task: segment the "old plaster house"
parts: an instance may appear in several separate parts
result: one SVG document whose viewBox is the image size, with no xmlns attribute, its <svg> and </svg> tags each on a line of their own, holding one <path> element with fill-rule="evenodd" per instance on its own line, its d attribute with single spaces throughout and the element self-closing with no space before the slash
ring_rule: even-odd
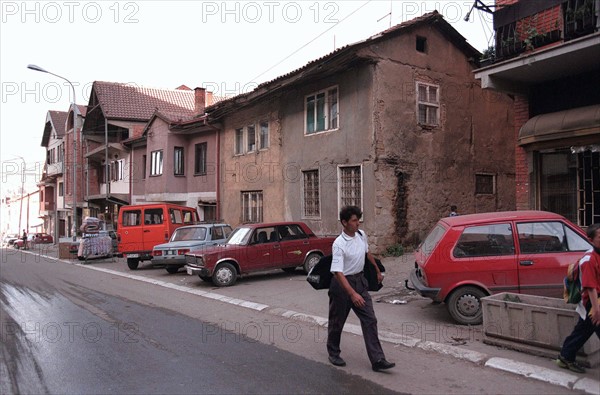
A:
<svg viewBox="0 0 600 395">
<path fill-rule="evenodd" d="M 450 205 L 455 204 L 464 213 L 515 209 L 514 146 L 508 137 L 513 129 L 512 99 L 506 95 L 483 90 L 473 75 L 480 55 L 439 13 L 434 12 L 399 25 L 363 41 L 339 49 L 294 71 L 261 85 L 251 92 L 218 103 L 206 109 L 209 124 L 221 129 L 219 194 L 223 218 L 233 225 L 245 222 L 284 220 L 304 220 L 318 234 L 335 234 L 339 232 L 338 212 L 343 205 L 354 204 L 363 209 L 363 226 L 377 251 L 396 243 L 417 243 L 439 218 L 448 214 Z"/>
<path fill-rule="evenodd" d="M 539 1 L 497 0 L 494 15 L 496 44 L 489 63 L 475 72 L 483 87 L 514 95 L 514 131 L 510 135 L 516 150 L 516 198 L 518 209 L 535 209 L 552 211 L 563 215 L 581 227 L 600 222 L 600 3 L 596 0 L 551 0 Z"/>
</svg>

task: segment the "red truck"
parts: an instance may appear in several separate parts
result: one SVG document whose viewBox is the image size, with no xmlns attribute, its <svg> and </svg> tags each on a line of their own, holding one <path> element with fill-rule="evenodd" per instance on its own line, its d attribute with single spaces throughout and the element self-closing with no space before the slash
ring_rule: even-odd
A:
<svg viewBox="0 0 600 395">
<path fill-rule="evenodd" d="M 301 266 L 306 273 L 319 261 L 322 256 L 331 254 L 334 237 L 317 237 L 304 222 L 279 222 L 277 223 L 264 223 L 243 225 L 236 228 L 224 244 L 192 251 L 186 254 L 186 270 L 189 275 L 198 275 L 203 281 L 211 281 L 216 285 L 221 287 L 234 285 L 238 277 L 244 274 L 275 269 L 281 269 L 285 271 L 292 271 Z"/>
</svg>

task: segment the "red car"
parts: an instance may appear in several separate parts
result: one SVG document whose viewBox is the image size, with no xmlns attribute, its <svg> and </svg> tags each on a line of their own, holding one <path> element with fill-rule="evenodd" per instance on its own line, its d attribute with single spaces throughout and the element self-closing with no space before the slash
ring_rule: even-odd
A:
<svg viewBox="0 0 600 395">
<path fill-rule="evenodd" d="M 34 244 L 49 244 L 53 243 L 53 237 L 46 233 L 30 233 L 27 238 L 28 247 L 30 247 Z M 19 249 L 23 248 L 24 244 L 22 238 L 18 238 L 13 244 L 15 248 Z"/>
<path fill-rule="evenodd" d="M 242 225 L 235 229 L 224 244 L 211 247 L 205 247 L 186 254 L 186 270 L 189 275 L 197 275 L 205 281 L 211 281 L 216 285 L 221 287 L 234 285 L 238 276 L 249 273 L 277 269 L 282 269 L 286 271 L 293 271 L 301 265 L 306 273 L 319 261 L 322 256 L 331 254 L 334 237 L 319 237 L 314 234 L 307 225 L 301 222 L 283 222 L 279 223 L 266 223 Z"/>
<path fill-rule="evenodd" d="M 410 275 L 410 280 L 417 291 L 423 296 L 431 298 L 436 302 L 445 302 L 452 318 L 460 324 L 478 324 L 482 322 L 481 298 L 498 292 L 510 292 L 562 298 L 563 280 L 569 264 L 579 259 L 591 246 L 582 230 L 565 218 L 554 213 L 539 211 L 514 211 L 509 212 L 485 213 L 442 218 L 434 227 L 415 253 L 415 268 Z"/>
</svg>

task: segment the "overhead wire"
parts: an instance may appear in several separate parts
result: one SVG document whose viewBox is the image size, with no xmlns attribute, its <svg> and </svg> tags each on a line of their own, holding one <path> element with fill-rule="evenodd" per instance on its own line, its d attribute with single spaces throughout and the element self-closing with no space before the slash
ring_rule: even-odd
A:
<svg viewBox="0 0 600 395">
<path fill-rule="evenodd" d="M 337 26 L 353 15 L 364 7 L 368 4 L 374 0 L 368 0 L 356 9 L 333 25 L 312 39 L 308 42 L 297 49 L 288 55 L 280 61 L 263 72 L 251 79 L 251 81 L 255 81 L 262 76 L 275 68 L 306 47 Z"/>
</svg>

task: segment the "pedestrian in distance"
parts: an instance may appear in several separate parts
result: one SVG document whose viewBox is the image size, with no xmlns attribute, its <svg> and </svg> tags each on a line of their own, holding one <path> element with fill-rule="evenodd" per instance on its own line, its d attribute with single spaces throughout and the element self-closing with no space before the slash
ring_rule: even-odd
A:
<svg viewBox="0 0 600 395">
<path fill-rule="evenodd" d="M 27 249 L 27 234 L 25 229 L 23 229 L 22 239 L 23 241 L 23 249 Z"/>
<path fill-rule="evenodd" d="M 450 209 L 449 217 L 457 216 L 459 215 L 457 211 L 457 207 L 456 205 L 452 205 L 451 204 Z"/>
<path fill-rule="evenodd" d="M 368 250 L 367 235 L 359 230 L 360 220 L 362 213 L 357 206 L 345 206 L 340 212 L 340 220 L 344 230 L 333 243 L 331 270 L 333 276 L 329 290 L 329 313 L 327 347 L 330 362 L 336 366 L 345 366 L 346 362 L 340 357 L 340 346 L 342 331 L 350 310 L 353 310 L 360 320 L 364 340 L 368 356 L 374 371 L 378 371 L 393 368 L 396 364 L 386 361 L 378 335 L 377 320 L 374 312 L 373 303 L 368 291 L 368 283 L 363 272 L 365 264 L 371 264 L 376 268 L 378 282 L 382 283 L 383 277 L 372 255 Z M 364 261 L 368 256 L 368 263 Z"/>
<path fill-rule="evenodd" d="M 600 293 L 600 223 L 591 225 L 587 229 L 587 235 L 592 244 L 593 249 L 585 254 L 579 261 L 580 269 L 581 293 L 582 299 L 576 310 L 580 316 L 571 334 L 565 339 L 559 355 L 556 361 L 557 365 L 564 369 L 568 369 L 577 373 L 584 373 L 585 369 L 576 362 L 576 355 L 579 350 L 595 332 L 600 340 L 600 300 L 597 298 Z"/>
</svg>

